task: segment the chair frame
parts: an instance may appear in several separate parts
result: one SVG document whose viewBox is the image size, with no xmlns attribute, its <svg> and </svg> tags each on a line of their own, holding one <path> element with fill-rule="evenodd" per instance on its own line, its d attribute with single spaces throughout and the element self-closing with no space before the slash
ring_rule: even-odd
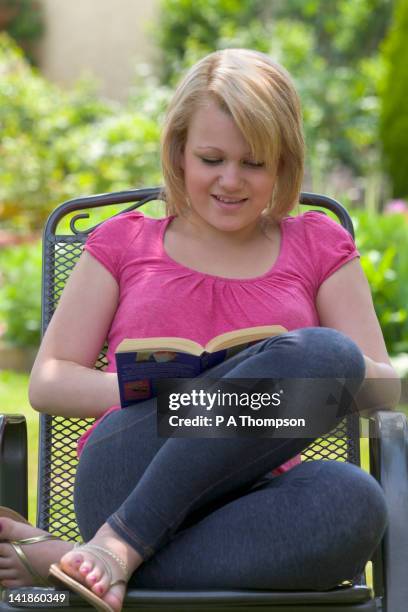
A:
<svg viewBox="0 0 408 612">
<path fill-rule="evenodd" d="M 378 410 L 368 418 L 351 421 L 347 429 L 347 439 L 360 441 L 360 427 L 363 420 L 369 421 L 369 438 L 370 473 L 378 480 L 386 495 L 390 521 L 383 540 L 373 556 L 373 590 L 368 589 L 363 577 L 351 584 L 324 592 L 305 591 L 279 592 L 252 590 L 236 590 L 174 591 L 129 589 L 124 604 L 124 610 L 137 610 L 141 612 L 178 611 L 200 612 L 205 610 L 216 612 L 243 609 L 247 612 L 289 612 L 302 610 L 337 611 L 367 611 L 402 612 L 408 607 L 408 581 L 405 576 L 408 569 L 408 529 L 406 525 L 408 502 L 408 425 L 405 414 L 394 411 Z M 42 336 L 56 308 L 51 297 L 55 290 L 54 250 L 58 236 L 56 232 L 58 224 L 63 217 L 81 210 L 110 205 L 133 203 L 122 214 L 154 200 L 163 199 L 161 187 L 157 187 L 83 197 L 67 201 L 56 208 L 49 217 L 43 232 L 42 297 Z M 27 517 L 28 502 L 27 457 L 27 431 L 24 415 L 0 413 L 0 505 L 11 507 Z M 48 457 L 50 450 L 50 427 L 53 417 L 40 414 L 39 469 L 37 524 L 40 528 L 53 530 L 48 515 L 43 511 L 50 501 L 50 482 L 44 489 L 44 483 L 50 476 Z M 354 238 L 353 224 L 348 212 L 340 203 L 329 197 L 311 193 L 301 193 L 300 204 L 323 207 L 335 213 L 342 224 Z M 80 237 L 83 243 L 94 227 L 85 231 L 76 229 L 77 220 L 89 218 L 89 213 L 78 213 L 70 219 L 71 236 L 64 239 L 74 242 Z M 76 596 L 71 595 L 71 608 L 80 611 L 90 608 Z M 348 453 L 354 453 L 353 462 L 360 464 L 358 443 L 354 448 L 348 446 Z M 0 605 L 0 610 L 16 610 L 3 601 Z"/>
</svg>

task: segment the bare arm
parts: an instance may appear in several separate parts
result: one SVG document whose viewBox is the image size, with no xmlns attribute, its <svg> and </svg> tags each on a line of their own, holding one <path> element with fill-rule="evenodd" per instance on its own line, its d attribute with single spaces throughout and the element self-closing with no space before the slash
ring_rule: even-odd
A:
<svg viewBox="0 0 408 612">
<path fill-rule="evenodd" d="M 75 417 L 98 417 L 109 407 L 120 402 L 116 373 L 101 372 L 94 369 L 95 363 L 106 339 L 108 331 L 118 305 L 119 288 L 116 281 L 108 271 L 94 258 L 88 252 L 84 251 L 71 274 L 64 289 L 57 307 L 45 333 L 31 373 L 29 385 L 29 399 L 33 408 L 49 414 Z"/>
<path fill-rule="evenodd" d="M 319 289 L 317 297 L 317 308 L 322 326 L 334 328 L 342 332 L 353 340 L 363 352 L 366 364 L 366 380 L 356 399 L 357 405 L 362 412 L 369 413 L 377 408 L 392 409 L 398 404 L 401 393 L 401 383 L 395 370 L 391 364 L 385 344 L 382 332 L 375 312 L 368 282 L 357 257 L 343 266 L 328 278 Z"/>
</svg>

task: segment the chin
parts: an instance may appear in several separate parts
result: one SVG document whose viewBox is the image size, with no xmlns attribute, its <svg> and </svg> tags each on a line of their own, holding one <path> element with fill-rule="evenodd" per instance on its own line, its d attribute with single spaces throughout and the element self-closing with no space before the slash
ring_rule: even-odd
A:
<svg viewBox="0 0 408 612">
<path fill-rule="evenodd" d="M 226 220 L 225 222 L 210 223 L 211 226 L 220 231 L 229 232 L 234 232 L 242 230 L 246 228 L 248 224 L 242 223 L 235 223 Z"/>
<path fill-rule="evenodd" d="M 204 215 L 195 210 L 196 219 L 210 228 L 220 231 L 227 232 L 234 232 L 242 230 L 252 224 L 254 220 L 244 220 L 236 215 L 222 215 L 217 210 L 215 214 Z"/>
</svg>

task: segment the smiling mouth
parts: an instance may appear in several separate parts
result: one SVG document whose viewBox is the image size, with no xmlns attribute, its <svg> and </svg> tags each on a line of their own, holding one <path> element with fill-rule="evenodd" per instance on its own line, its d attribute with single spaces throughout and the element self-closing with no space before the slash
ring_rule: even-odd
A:
<svg viewBox="0 0 408 612">
<path fill-rule="evenodd" d="M 240 204 L 246 201 L 249 198 L 233 198 L 221 196 L 214 194 L 212 194 L 212 198 L 213 196 L 217 201 L 222 203 L 225 204 L 232 204 L 230 205 L 236 204 Z"/>
</svg>

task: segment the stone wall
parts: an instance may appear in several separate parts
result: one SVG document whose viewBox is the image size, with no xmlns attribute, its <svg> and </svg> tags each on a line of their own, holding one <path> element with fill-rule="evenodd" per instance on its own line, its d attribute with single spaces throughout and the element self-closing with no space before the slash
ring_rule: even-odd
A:
<svg viewBox="0 0 408 612">
<path fill-rule="evenodd" d="M 153 61 L 155 47 L 149 29 L 155 29 L 155 17 L 157 13 L 158 0 L 41 0 L 44 10 L 46 31 L 37 53 L 42 73 L 52 81 L 58 84 L 68 86 L 75 82 L 81 75 L 91 75 L 98 80 L 100 93 L 109 98 L 121 100 L 125 98 L 132 82 L 135 63 Z"/>
</svg>

